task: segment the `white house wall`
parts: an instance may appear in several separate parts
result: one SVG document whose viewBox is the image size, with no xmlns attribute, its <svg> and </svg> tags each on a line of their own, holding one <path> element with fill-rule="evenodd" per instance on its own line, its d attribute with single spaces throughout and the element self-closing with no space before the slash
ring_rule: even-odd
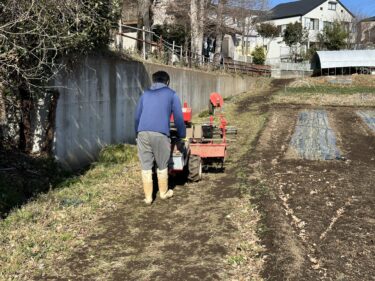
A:
<svg viewBox="0 0 375 281">
<path fill-rule="evenodd" d="M 317 42 L 317 35 L 323 30 L 324 26 L 324 22 L 333 22 L 337 20 L 343 22 L 347 22 L 349 23 L 353 21 L 353 17 L 341 4 L 337 2 L 336 11 L 329 10 L 329 2 L 334 2 L 336 1 L 329 0 L 322 4 L 303 16 L 302 22 L 304 27 L 308 27 L 305 24 L 305 20 L 313 18 L 314 19 L 319 19 L 319 30 L 309 30 L 309 41 L 313 42 Z"/>
<path fill-rule="evenodd" d="M 267 55 L 267 59 L 269 64 L 274 64 L 279 61 L 281 57 L 289 53 L 289 48 L 285 43 L 282 36 L 275 38 L 271 41 Z M 269 23 L 271 23 L 277 26 L 281 26 L 286 25 L 290 23 L 301 22 L 301 16 L 298 16 L 294 17 L 279 19 L 269 21 Z M 263 39 L 259 38 L 260 45 L 263 45 Z M 268 40 L 264 39 L 265 45 L 267 45 Z"/>
<path fill-rule="evenodd" d="M 295 16 L 297 17 L 292 17 L 280 19 L 277 19 L 269 21 L 269 23 L 272 23 L 276 25 L 277 26 L 284 25 L 288 25 L 286 24 L 297 22 L 301 22 L 301 17 L 299 16 Z"/>
<path fill-rule="evenodd" d="M 130 37 L 137 38 L 137 33 L 135 32 L 128 32 L 130 33 L 126 33 L 127 37 L 120 35 L 116 35 L 116 48 L 123 50 L 132 50 L 130 51 L 136 50 L 137 46 L 137 41 L 138 40 L 129 38 Z"/>
<path fill-rule="evenodd" d="M 322 22 L 319 22 L 319 29 L 323 31 L 323 24 L 320 23 L 326 21 L 330 22 L 334 22 L 336 20 L 347 22 L 352 22 L 353 18 L 353 17 L 341 4 L 337 2 L 336 11 L 330 10 L 328 8 L 328 3 L 331 2 L 336 2 L 334 1 L 329 0 L 324 3 L 311 11 L 305 15 L 304 14 L 304 18 L 313 18 L 318 19 Z M 320 9 L 323 8 L 323 10 Z"/>
<path fill-rule="evenodd" d="M 278 19 L 267 21 L 270 23 L 272 23 L 277 26 L 281 26 L 286 25 L 290 23 L 301 22 L 303 27 L 306 27 L 305 20 L 311 18 L 315 19 L 319 19 L 319 30 L 309 30 L 309 42 L 317 42 L 317 35 L 322 31 L 324 26 L 323 22 L 334 22 L 335 20 L 347 22 L 353 22 L 353 17 L 341 4 L 337 2 L 336 11 L 329 10 L 329 2 L 336 2 L 331 0 L 327 0 L 327 1 L 317 7 L 302 17 L 300 16 Z M 271 42 L 267 56 L 267 63 L 274 64 L 280 60 L 289 51 L 289 47 L 283 41 L 283 37 L 277 37 Z M 257 44 L 261 46 L 263 45 L 263 38 L 258 37 Z M 264 40 L 266 42 L 268 40 Z"/>
</svg>

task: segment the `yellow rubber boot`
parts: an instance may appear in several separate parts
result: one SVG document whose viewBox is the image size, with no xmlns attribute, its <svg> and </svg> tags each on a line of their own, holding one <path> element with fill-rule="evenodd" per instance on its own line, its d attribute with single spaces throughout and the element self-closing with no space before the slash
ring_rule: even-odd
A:
<svg viewBox="0 0 375 281">
<path fill-rule="evenodd" d="M 152 195 L 153 193 L 153 183 L 152 174 L 152 170 L 142 170 L 142 179 L 145 197 L 144 201 L 147 205 L 151 205 L 153 201 Z"/>
<path fill-rule="evenodd" d="M 158 183 L 160 195 L 160 198 L 164 200 L 165 199 L 167 199 L 173 196 L 173 190 L 168 190 L 168 169 L 160 170 L 158 169 L 157 171 Z"/>
</svg>

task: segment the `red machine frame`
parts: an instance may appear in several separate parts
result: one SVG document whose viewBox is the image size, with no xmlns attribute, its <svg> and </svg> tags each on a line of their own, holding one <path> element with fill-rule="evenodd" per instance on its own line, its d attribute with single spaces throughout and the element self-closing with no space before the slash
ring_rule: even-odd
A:
<svg viewBox="0 0 375 281">
<path fill-rule="evenodd" d="M 217 93 L 213 93 L 210 97 L 209 111 L 211 114 L 209 119 L 209 123 L 203 124 L 192 124 L 192 110 L 185 101 L 182 110 L 184 121 L 189 132 L 187 137 L 188 139 L 180 149 L 179 146 L 179 142 L 173 143 L 171 159 L 172 167 L 169 172 L 172 176 L 186 171 L 188 180 L 197 181 L 201 179 L 202 169 L 203 165 L 207 166 L 213 164 L 219 164 L 223 169 L 225 160 L 227 156 L 227 121 L 224 116 L 223 111 L 223 98 Z M 175 121 L 174 120 L 173 116 L 171 116 L 171 122 Z"/>
<path fill-rule="evenodd" d="M 219 117 L 220 121 L 220 125 L 219 127 L 221 131 L 221 138 L 219 143 L 215 143 L 216 139 L 203 139 L 204 142 L 198 142 L 194 139 L 190 144 L 191 154 L 200 156 L 203 160 L 208 159 L 219 159 L 223 162 L 227 155 L 227 149 L 226 132 L 226 128 L 227 122 L 222 113 L 220 113 Z M 211 114 L 210 119 L 210 125 L 214 127 L 214 118 Z"/>
</svg>

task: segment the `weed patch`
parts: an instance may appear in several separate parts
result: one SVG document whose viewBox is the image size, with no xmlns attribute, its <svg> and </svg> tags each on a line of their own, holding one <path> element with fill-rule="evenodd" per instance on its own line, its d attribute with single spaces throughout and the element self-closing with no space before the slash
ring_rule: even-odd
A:
<svg viewBox="0 0 375 281">
<path fill-rule="evenodd" d="M 135 146 L 133 145 L 126 145 L 120 144 L 118 145 L 111 145 L 104 148 L 99 154 L 98 162 L 102 164 L 124 164 L 133 161 L 137 158 L 137 150 Z"/>
<path fill-rule="evenodd" d="M 232 256 L 228 258 L 228 263 L 231 265 L 235 266 L 240 265 L 245 261 L 245 257 L 241 255 L 237 256 Z"/>
<path fill-rule="evenodd" d="M 307 87 L 309 86 L 305 86 L 303 87 L 287 87 L 285 92 L 284 93 L 288 95 L 303 94 L 338 94 L 342 95 L 361 94 L 375 94 L 375 88 L 373 87 L 359 86 L 313 86 Z"/>
</svg>

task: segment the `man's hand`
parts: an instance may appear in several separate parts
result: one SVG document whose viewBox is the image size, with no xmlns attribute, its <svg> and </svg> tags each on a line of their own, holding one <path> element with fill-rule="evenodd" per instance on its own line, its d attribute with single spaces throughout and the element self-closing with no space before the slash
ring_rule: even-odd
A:
<svg viewBox="0 0 375 281">
<path fill-rule="evenodd" d="M 184 153 L 186 151 L 186 147 L 185 143 L 189 140 L 186 138 L 179 138 L 176 143 L 177 148 L 180 152 Z"/>
</svg>

